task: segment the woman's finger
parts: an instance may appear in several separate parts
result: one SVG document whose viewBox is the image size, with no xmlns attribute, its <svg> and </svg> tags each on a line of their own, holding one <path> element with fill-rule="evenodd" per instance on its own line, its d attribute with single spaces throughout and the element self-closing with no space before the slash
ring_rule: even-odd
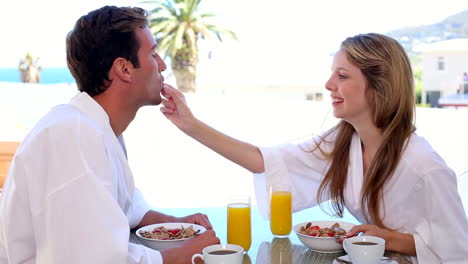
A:
<svg viewBox="0 0 468 264">
<path fill-rule="evenodd" d="M 170 100 L 162 100 L 162 105 L 167 108 L 174 109 L 176 108 L 174 103 Z"/>
<path fill-rule="evenodd" d="M 165 84 L 164 89 L 166 94 L 171 98 L 172 98 L 177 105 L 181 104 L 185 104 L 185 98 L 183 94 L 179 91 L 171 86 L 167 84 Z"/>
<path fill-rule="evenodd" d="M 367 225 L 356 225 L 347 232 L 346 236 L 353 236 L 358 233 L 360 232 L 364 232 L 368 230 Z"/>
<path fill-rule="evenodd" d="M 174 112 L 174 110 L 170 108 L 165 107 L 161 107 L 160 110 L 163 114 L 170 114 Z"/>
</svg>

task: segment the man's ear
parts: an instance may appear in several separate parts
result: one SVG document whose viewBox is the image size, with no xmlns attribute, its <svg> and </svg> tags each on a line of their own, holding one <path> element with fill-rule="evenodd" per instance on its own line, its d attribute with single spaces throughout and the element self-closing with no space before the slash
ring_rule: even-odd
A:
<svg viewBox="0 0 468 264">
<path fill-rule="evenodd" d="M 123 58 L 119 57 L 119 58 L 115 59 L 111 68 L 112 73 L 115 77 L 120 79 L 125 82 L 129 82 L 131 81 L 134 70 L 133 64 L 129 61 Z"/>
</svg>

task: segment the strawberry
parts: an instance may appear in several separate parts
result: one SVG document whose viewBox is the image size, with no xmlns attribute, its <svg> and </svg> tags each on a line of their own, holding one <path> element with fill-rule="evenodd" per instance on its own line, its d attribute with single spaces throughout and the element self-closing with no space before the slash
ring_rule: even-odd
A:
<svg viewBox="0 0 468 264">
<path fill-rule="evenodd" d="M 313 226 L 311 227 L 307 230 L 309 233 L 313 230 L 318 230 L 321 228 L 318 226 Z"/>
<path fill-rule="evenodd" d="M 179 233 L 180 229 L 172 229 L 167 231 L 171 233 L 174 235 L 177 235 L 175 234 Z"/>
</svg>

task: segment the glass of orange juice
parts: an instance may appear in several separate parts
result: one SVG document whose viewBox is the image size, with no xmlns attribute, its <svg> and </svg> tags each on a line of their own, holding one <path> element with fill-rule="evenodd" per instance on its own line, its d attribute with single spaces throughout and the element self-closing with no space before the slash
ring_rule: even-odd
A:
<svg viewBox="0 0 468 264">
<path fill-rule="evenodd" d="M 235 244 L 243 247 L 245 251 L 248 251 L 251 245 L 251 215 L 250 196 L 234 196 L 230 198 L 227 208 L 227 244 Z"/>
<path fill-rule="evenodd" d="M 271 252 L 270 257 L 270 263 L 289 264 L 293 263 L 292 252 L 293 252 L 292 247 L 291 241 L 288 237 L 284 238 L 274 237 L 270 245 Z"/>
<path fill-rule="evenodd" d="M 272 185 L 270 188 L 270 227 L 272 234 L 278 237 L 287 237 L 291 231 L 292 227 L 292 196 L 290 188 L 288 185 Z"/>
</svg>

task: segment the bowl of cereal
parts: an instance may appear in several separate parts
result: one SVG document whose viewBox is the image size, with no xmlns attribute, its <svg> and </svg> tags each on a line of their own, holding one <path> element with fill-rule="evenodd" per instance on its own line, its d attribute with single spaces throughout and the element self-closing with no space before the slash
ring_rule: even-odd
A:
<svg viewBox="0 0 468 264">
<path fill-rule="evenodd" d="M 140 228 L 135 232 L 142 244 L 152 249 L 161 250 L 178 246 L 182 244 L 185 241 L 192 238 L 197 235 L 202 233 L 206 231 L 206 228 L 200 225 L 189 223 L 163 223 L 159 224 L 154 224 L 145 226 Z"/>
<path fill-rule="evenodd" d="M 347 222 L 327 221 L 314 221 L 310 222 L 305 222 L 297 224 L 292 228 L 296 234 L 301 242 L 308 248 L 313 251 L 324 253 L 333 253 L 342 251 L 343 249 L 342 243 L 338 243 L 336 240 L 340 237 L 344 237 L 347 231 L 348 231 L 355 225 Z"/>
</svg>

